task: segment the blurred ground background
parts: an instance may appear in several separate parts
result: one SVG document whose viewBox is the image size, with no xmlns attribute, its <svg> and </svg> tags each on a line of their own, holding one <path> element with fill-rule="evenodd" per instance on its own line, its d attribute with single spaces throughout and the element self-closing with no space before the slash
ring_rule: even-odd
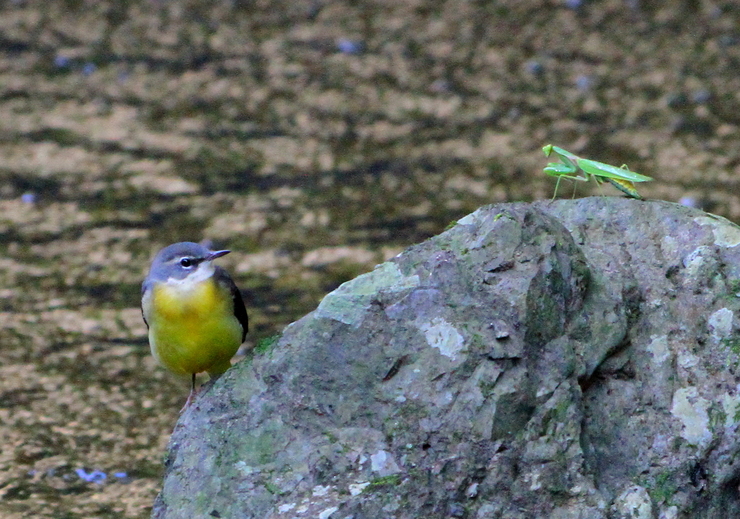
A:
<svg viewBox="0 0 740 519">
<path fill-rule="evenodd" d="M 139 310 L 140 283 L 155 251 L 173 241 L 209 239 L 235 252 L 222 260 L 244 291 L 251 318 L 250 345 L 270 336 L 312 309 L 326 292 L 414 243 L 440 232 L 452 221 L 486 203 L 550 198 L 555 181 L 542 175 L 542 145 L 551 142 L 588 157 L 629 167 L 657 179 L 639 187 L 644 197 L 686 202 L 738 221 L 740 167 L 740 11 L 735 2 L 610 0 L 394 1 L 221 0 L 37 1 L 12 0 L 0 4 L 0 475 L 1 518 L 144 518 L 159 487 L 165 446 L 187 393 L 187 384 L 168 376 L 150 357 Z M 579 185 L 578 194 L 619 195 L 610 186 Z M 569 184 L 559 195 L 572 196 Z"/>
</svg>

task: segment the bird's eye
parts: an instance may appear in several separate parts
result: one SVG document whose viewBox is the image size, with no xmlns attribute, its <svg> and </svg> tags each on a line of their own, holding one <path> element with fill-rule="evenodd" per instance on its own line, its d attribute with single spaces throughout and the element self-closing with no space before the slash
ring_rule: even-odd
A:
<svg viewBox="0 0 740 519">
<path fill-rule="evenodd" d="M 182 257 L 179 262 L 181 266 L 186 268 L 191 266 L 193 263 L 191 259 L 186 257 Z"/>
</svg>

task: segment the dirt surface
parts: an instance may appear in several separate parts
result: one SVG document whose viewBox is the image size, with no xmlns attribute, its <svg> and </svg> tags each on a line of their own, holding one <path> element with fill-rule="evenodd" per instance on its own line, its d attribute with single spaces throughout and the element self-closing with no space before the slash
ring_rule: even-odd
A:
<svg viewBox="0 0 740 519">
<path fill-rule="evenodd" d="M 0 517 L 145 518 L 160 484 L 163 451 L 187 393 L 187 384 L 168 375 L 150 357 L 138 306 L 140 284 L 153 253 L 173 241 L 209 239 L 235 252 L 222 260 L 244 291 L 253 326 L 247 342 L 254 345 L 312 309 L 326 292 L 412 244 L 441 231 L 452 221 L 486 203 L 550 198 L 555 181 L 543 175 L 542 145 L 551 142 L 587 157 L 628 166 L 657 180 L 639 187 L 643 196 L 693 204 L 738 221 L 739 120 L 740 12 L 730 3 L 691 1 L 669 3 L 611 0 L 586 2 L 482 1 L 333 2 L 311 1 L 17 1 L 0 6 L 0 364 Z M 610 187 L 578 186 L 578 194 L 618 194 Z"/>
</svg>

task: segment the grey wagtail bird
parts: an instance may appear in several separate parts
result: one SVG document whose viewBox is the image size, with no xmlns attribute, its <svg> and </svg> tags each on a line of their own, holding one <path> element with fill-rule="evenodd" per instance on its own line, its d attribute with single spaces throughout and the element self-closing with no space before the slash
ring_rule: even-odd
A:
<svg viewBox="0 0 740 519">
<path fill-rule="evenodd" d="M 227 272 L 222 268 L 213 264 L 214 260 L 229 253 L 229 250 L 212 251 L 202 245 L 192 242 L 180 242 L 163 248 L 153 259 L 149 272 L 142 285 L 142 314 L 147 325 L 151 351 L 157 362 L 175 374 L 191 377 L 191 391 L 185 406 L 189 404 L 195 392 L 196 374 L 206 371 L 214 380 L 231 366 L 230 360 L 244 340 L 248 329 L 248 319 L 246 309 L 239 290 Z"/>
</svg>

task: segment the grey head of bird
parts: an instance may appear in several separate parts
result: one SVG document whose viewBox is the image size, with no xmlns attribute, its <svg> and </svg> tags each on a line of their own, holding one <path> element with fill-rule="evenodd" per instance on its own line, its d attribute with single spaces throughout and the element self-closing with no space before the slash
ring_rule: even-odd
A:
<svg viewBox="0 0 740 519">
<path fill-rule="evenodd" d="M 152 262 L 146 282 L 164 282 L 169 279 L 182 280 L 198 270 L 200 266 L 210 265 L 210 261 L 229 253 L 229 250 L 210 251 L 207 247 L 194 242 L 180 242 L 168 246 L 159 251 Z"/>
</svg>

